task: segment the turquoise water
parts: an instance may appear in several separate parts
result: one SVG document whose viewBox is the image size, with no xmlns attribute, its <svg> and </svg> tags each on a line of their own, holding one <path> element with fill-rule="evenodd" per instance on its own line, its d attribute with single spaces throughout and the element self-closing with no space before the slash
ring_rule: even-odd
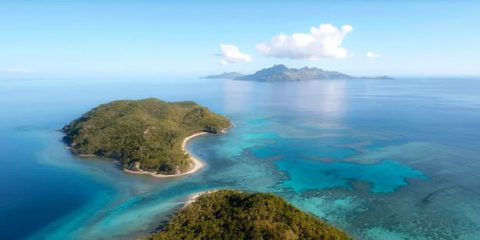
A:
<svg viewBox="0 0 480 240">
<path fill-rule="evenodd" d="M 480 182 L 477 178 L 480 167 L 480 79 L 438 79 L 416 78 L 393 80 L 312 81 L 289 83 L 262 83 L 222 80 L 161 78 L 157 79 L 0 79 L 0 179 L 1 183 L 0 214 L 0 239 L 125 239 L 147 235 L 168 219 L 172 212 L 179 208 L 190 194 L 210 189 L 231 188 L 253 191 L 273 192 L 282 196 L 297 207 L 316 215 L 345 230 L 359 239 L 480 239 Z M 58 131 L 62 126 L 98 104 L 117 99 L 136 99 L 154 97 L 171 101 L 194 100 L 232 119 L 236 127 L 223 136 L 203 136 L 192 140 L 186 147 L 195 155 L 205 160 L 208 166 L 194 175 L 172 179 L 157 179 L 123 173 L 109 161 L 96 159 L 80 159 L 71 155 L 62 142 L 62 133 Z"/>
<path fill-rule="evenodd" d="M 378 163 L 366 165 L 366 164 L 347 163 L 343 162 L 327 163 L 312 160 L 304 161 L 279 161 L 278 164 L 280 170 L 288 173 L 290 179 L 285 181 L 283 185 L 294 190 L 296 192 L 301 192 L 309 190 L 340 188 L 344 188 L 352 190 L 351 182 L 352 180 L 365 182 L 371 185 L 370 191 L 374 193 L 386 193 L 393 192 L 403 186 L 407 185 L 406 178 L 416 178 L 425 179 L 425 176 L 419 171 L 414 170 L 396 161 L 384 160 Z"/>
</svg>

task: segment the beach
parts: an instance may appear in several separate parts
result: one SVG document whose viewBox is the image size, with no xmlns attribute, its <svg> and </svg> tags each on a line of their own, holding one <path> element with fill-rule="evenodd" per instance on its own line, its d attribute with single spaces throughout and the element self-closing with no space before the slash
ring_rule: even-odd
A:
<svg viewBox="0 0 480 240">
<path fill-rule="evenodd" d="M 208 190 L 195 193 L 188 196 L 183 207 L 184 208 L 193 203 L 201 196 L 207 194 L 213 193 L 219 191 L 219 189 L 211 189 L 213 190 Z"/>
<path fill-rule="evenodd" d="M 186 148 L 186 144 L 192 139 L 199 136 L 208 134 L 210 133 L 204 132 L 200 132 L 189 136 L 184 139 L 182 143 L 182 150 L 189 154 L 190 158 L 191 159 L 193 164 L 191 169 L 185 172 L 177 174 L 165 175 L 167 174 L 161 174 L 153 172 L 141 170 L 133 171 L 135 170 L 123 169 L 123 170 L 128 173 L 137 174 L 144 174 L 152 176 L 158 178 L 165 178 L 178 177 L 192 174 L 198 171 L 205 166 L 204 162 L 203 162 L 199 159 L 195 157 L 190 153 L 188 151 Z M 221 132 L 222 134 L 226 132 L 227 129 L 223 129 Z"/>
</svg>

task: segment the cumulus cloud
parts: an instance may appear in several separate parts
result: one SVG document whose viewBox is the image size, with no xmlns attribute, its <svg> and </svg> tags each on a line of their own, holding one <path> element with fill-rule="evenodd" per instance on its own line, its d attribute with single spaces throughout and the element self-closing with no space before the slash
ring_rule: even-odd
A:
<svg viewBox="0 0 480 240">
<path fill-rule="evenodd" d="M 312 26 L 309 33 L 295 33 L 291 35 L 288 35 L 281 33 L 273 38 L 270 42 L 262 43 L 257 45 L 257 50 L 265 56 L 280 58 L 301 59 L 306 59 L 315 60 L 323 58 L 343 58 L 347 57 L 347 50 L 341 46 L 343 41 L 347 34 L 353 30 L 353 27 L 349 25 L 343 25 L 340 29 L 331 24 L 322 24 L 318 28 Z"/>
<path fill-rule="evenodd" d="M 251 60 L 251 56 L 247 54 L 241 52 L 237 46 L 229 44 L 220 44 L 221 52 L 221 64 L 225 65 L 231 63 L 250 62 Z"/>
<path fill-rule="evenodd" d="M 367 51 L 365 56 L 368 58 L 377 58 L 381 56 L 377 53 L 371 52 L 372 51 Z"/>
</svg>

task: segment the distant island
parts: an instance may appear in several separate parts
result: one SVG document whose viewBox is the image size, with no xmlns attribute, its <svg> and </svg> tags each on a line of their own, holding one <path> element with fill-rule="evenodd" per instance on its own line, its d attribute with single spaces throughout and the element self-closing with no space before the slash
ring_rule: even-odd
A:
<svg viewBox="0 0 480 240">
<path fill-rule="evenodd" d="M 194 102 L 166 102 L 152 98 L 142 100 L 120 100 L 101 105 L 86 113 L 78 119 L 73 121 L 62 129 L 65 134 L 64 141 L 70 146 L 72 153 L 81 156 L 96 156 L 113 159 L 119 162 L 124 170 L 134 173 L 144 173 L 159 177 L 181 175 L 191 173 L 199 169 L 202 163 L 196 159 L 190 157 L 184 148 L 187 140 L 195 136 L 206 133 L 219 134 L 232 125 L 227 118 L 210 111 Z"/>
<path fill-rule="evenodd" d="M 242 74 L 237 72 L 227 72 L 217 75 L 210 75 L 203 78 L 212 79 L 237 79 L 245 75 Z"/>
<path fill-rule="evenodd" d="M 305 213 L 294 207 L 278 196 L 264 193 L 248 193 L 230 190 L 219 190 L 198 195 L 176 215 L 169 222 L 162 230 L 149 238 L 150 240 L 191 239 L 319 239 L 344 240 L 351 239 L 348 235 L 315 217 Z"/>
<path fill-rule="evenodd" d="M 258 71 L 253 74 L 245 75 L 237 72 L 233 72 L 225 73 L 217 75 L 211 75 L 204 78 L 214 79 L 218 78 L 238 80 L 269 82 L 290 81 L 317 80 L 344 79 L 393 79 L 387 76 L 373 77 L 356 77 L 339 72 L 333 71 L 328 71 L 313 67 L 305 67 L 298 69 L 293 68 L 289 68 L 281 64 L 279 64 L 272 67 L 263 69 Z"/>
</svg>

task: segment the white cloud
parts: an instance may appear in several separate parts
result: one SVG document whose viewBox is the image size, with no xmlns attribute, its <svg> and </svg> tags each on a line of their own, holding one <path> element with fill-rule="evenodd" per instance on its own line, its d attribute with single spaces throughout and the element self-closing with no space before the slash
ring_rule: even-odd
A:
<svg viewBox="0 0 480 240">
<path fill-rule="evenodd" d="M 220 44 L 221 52 L 221 64 L 225 65 L 231 63 L 250 62 L 252 58 L 251 57 L 251 56 L 241 52 L 237 46 L 229 44 Z"/>
<path fill-rule="evenodd" d="M 371 52 L 372 51 L 367 51 L 365 56 L 368 58 L 377 58 L 381 56 L 377 53 Z"/>
<path fill-rule="evenodd" d="M 281 33 L 273 38 L 270 42 L 258 44 L 257 46 L 257 50 L 266 56 L 280 58 L 303 59 L 317 60 L 323 58 L 343 58 L 347 57 L 347 50 L 341 46 L 346 35 L 353 30 L 353 27 L 349 25 L 344 25 L 339 29 L 331 24 L 322 24 L 317 28 L 312 26 L 309 33 L 295 33 L 289 36 L 283 33 Z"/>
</svg>

